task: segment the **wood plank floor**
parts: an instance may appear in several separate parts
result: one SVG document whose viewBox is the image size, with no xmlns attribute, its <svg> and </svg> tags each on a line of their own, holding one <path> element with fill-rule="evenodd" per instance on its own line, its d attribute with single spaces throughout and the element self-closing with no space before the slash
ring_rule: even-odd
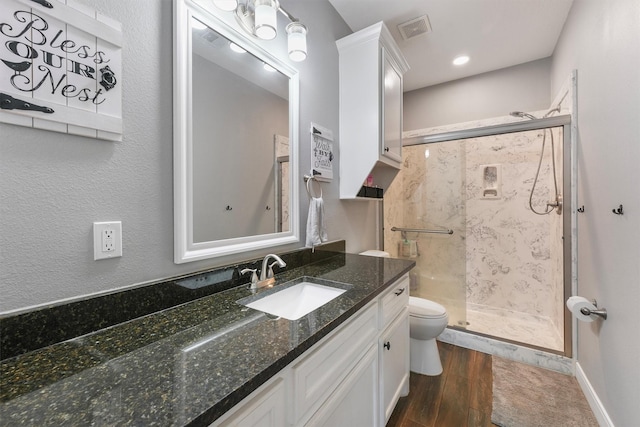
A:
<svg viewBox="0 0 640 427">
<path fill-rule="evenodd" d="M 492 400 L 492 364 L 491 355 L 451 345 L 446 343 L 437 342 L 443 367 L 443 373 L 439 376 L 427 376 L 411 373 L 410 380 L 410 395 L 400 399 L 386 427 L 486 427 L 495 426 L 491 422 Z"/>
</svg>

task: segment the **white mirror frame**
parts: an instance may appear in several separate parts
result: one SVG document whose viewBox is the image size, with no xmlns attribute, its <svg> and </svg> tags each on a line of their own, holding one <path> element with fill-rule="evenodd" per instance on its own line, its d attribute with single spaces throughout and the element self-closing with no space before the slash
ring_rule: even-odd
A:
<svg viewBox="0 0 640 427">
<path fill-rule="evenodd" d="M 299 92 L 299 76 L 297 70 L 274 56 L 234 29 L 233 26 L 208 12 L 190 0 L 175 0 L 174 5 L 174 31 L 173 92 L 174 140 L 173 144 L 174 162 L 173 166 L 174 186 L 174 262 L 178 264 L 300 242 L 299 224 L 298 181 Z M 196 18 L 258 58 L 274 67 L 289 78 L 289 119 L 290 161 L 290 231 L 205 242 L 193 242 L 193 197 L 192 154 L 193 150 L 192 131 L 192 34 L 191 17 Z"/>
</svg>

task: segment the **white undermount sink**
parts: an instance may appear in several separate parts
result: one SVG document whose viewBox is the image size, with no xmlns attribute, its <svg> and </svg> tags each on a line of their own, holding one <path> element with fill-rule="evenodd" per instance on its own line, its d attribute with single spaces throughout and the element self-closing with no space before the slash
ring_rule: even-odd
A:
<svg viewBox="0 0 640 427">
<path fill-rule="evenodd" d="M 243 305 L 276 316 L 291 320 L 296 320 L 317 309 L 347 291 L 344 289 L 333 287 L 307 281 L 303 281 L 299 283 L 274 292 L 251 302 L 237 301 Z"/>
</svg>

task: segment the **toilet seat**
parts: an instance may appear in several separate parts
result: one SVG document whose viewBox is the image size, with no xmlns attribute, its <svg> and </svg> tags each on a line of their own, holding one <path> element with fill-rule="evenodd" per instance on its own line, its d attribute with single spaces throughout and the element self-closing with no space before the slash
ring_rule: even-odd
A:
<svg viewBox="0 0 640 427">
<path fill-rule="evenodd" d="M 369 250 L 359 253 L 359 255 L 362 255 L 376 257 L 389 258 L 390 256 L 391 255 L 387 252 L 378 250 Z"/>
<path fill-rule="evenodd" d="M 432 301 L 423 298 L 415 297 L 410 296 L 409 301 L 409 312 L 410 316 L 421 318 L 441 318 L 447 316 L 446 309 L 441 305 Z"/>
</svg>

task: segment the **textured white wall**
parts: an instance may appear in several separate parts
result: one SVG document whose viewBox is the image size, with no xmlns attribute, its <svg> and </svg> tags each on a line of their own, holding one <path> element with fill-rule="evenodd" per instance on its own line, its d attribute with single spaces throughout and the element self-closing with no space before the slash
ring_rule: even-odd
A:
<svg viewBox="0 0 640 427">
<path fill-rule="evenodd" d="M 547 110 L 551 101 L 549 94 L 549 86 L 550 58 L 539 60 L 450 82 L 419 89 L 405 93 L 404 102 L 404 131 L 465 122 L 475 120 L 503 116 L 512 111 L 528 111 Z"/>
<path fill-rule="evenodd" d="M 124 140 L 120 144 L 9 125 L 0 124 L 0 313 L 116 289 L 264 255 L 266 251 L 242 254 L 222 259 L 177 265 L 173 263 L 172 96 L 172 0 L 80 0 L 123 24 L 123 95 Z M 309 26 L 309 58 L 298 66 L 301 74 L 300 173 L 308 172 L 310 163 L 309 122 L 314 121 L 338 132 L 338 58 L 335 40 L 351 32 L 327 1 L 304 2 L 283 1 L 282 5 Z M 375 245 L 375 207 L 373 203 L 342 202 L 338 200 L 338 180 L 323 185 L 329 239 L 347 239 L 347 249 L 353 251 Z M 123 228 L 123 258 L 93 261 L 92 222 L 121 219 Z M 281 252 L 303 246 L 308 199 L 301 184 L 302 243 L 276 248 Z M 277 52 L 286 50 L 283 42 Z"/>
<path fill-rule="evenodd" d="M 575 0 L 553 57 L 552 72 L 552 94 L 564 83 L 573 69 L 577 69 L 578 159 L 578 206 L 584 205 L 586 211 L 578 216 L 578 294 L 595 299 L 610 312 L 605 322 L 578 323 L 578 361 L 615 426 L 637 425 L 640 418 L 640 365 L 637 358 L 640 353 L 640 318 L 637 311 L 640 298 L 640 176 L 640 126 L 638 122 L 640 114 L 640 4 L 637 0 Z M 612 208 L 624 204 L 625 216 L 613 215 Z"/>
</svg>

